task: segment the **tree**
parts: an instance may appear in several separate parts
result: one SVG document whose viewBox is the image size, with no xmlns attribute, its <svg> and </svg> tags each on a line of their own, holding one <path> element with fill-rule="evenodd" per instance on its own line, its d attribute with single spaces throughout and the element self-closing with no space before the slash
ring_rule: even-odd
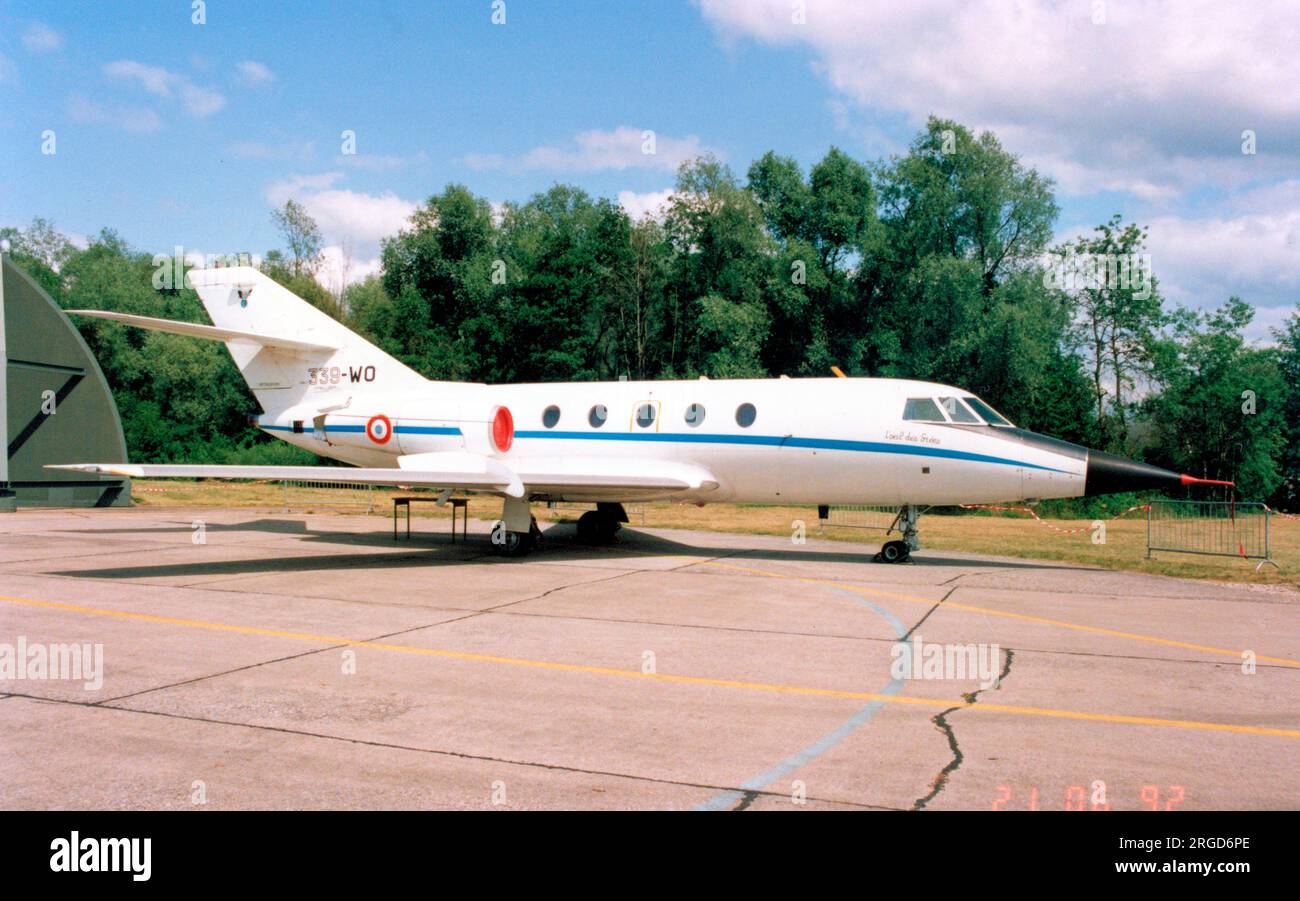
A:
<svg viewBox="0 0 1300 901">
<path fill-rule="evenodd" d="M 1277 488 L 1284 476 L 1278 464 L 1286 441 L 1287 425 L 1284 416 L 1289 393 L 1275 350 L 1248 347 L 1242 334 L 1254 316 L 1254 309 L 1235 296 L 1220 308 L 1197 317 L 1194 330 L 1187 334 L 1169 370 L 1163 373 L 1164 391 L 1148 396 L 1143 405 L 1154 429 L 1150 450 L 1158 463 L 1201 477 L 1233 480 L 1243 498 L 1265 498 Z"/>
<path fill-rule="evenodd" d="M 731 324 L 744 329 L 736 340 L 748 340 L 753 310 L 761 307 L 776 249 L 767 231 L 763 213 L 753 195 L 739 184 L 729 167 L 710 154 L 683 163 L 678 172 L 676 191 L 669 203 L 664 228 L 674 259 L 670 291 L 675 295 L 666 336 L 664 375 L 709 374 L 705 357 L 714 351 L 707 350 L 699 316 L 709 312 L 711 341 L 725 340 L 717 330 Z M 715 303 L 703 303 L 709 296 L 739 305 L 749 305 L 749 313 L 732 316 L 719 316 Z"/>
<path fill-rule="evenodd" d="M 302 205 L 289 198 L 281 209 L 272 212 L 272 219 L 279 230 L 291 254 L 291 272 L 295 279 L 305 274 L 314 273 L 320 262 L 322 238 L 317 224 Z"/>
<path fill-rule="evenodd" d="M 1279 461 L 1281 479 L 1271 502 L 1292 513 L 1300 509 L 1300 304 L 1295 311 L 1279 328 L 1273 330 L 1273 334 L 1278 343 L 1278 366 L 1282 384 L 1288 391 L 1282 404 L 1284 428 L 1284 445 Z"/>
<path fill-rule="evenodd" d="M 497 274 L 508 276 L 506 262 L 498 259 L 495 248 L 497 237 L 490 204 L 461 185 L 448 185 L 442 193 L 430 197 L 410 218 L 409 227 L 383 242 L 382 257 L 383 270 L 382 287 L 395 304 L 408 304 L 417 297 L 425 311 L 416 319 L 401 326 L 402 315 L 393 316 L 393 325 L 405 329 L 405 353 L 398 353 L 399 359 L 431 378 L 493 379 L 499 375 L 499 366 L 509 360 L 501 358 L 503 319 L 495 305 L 493 277 Z"/>
<path fill-rule="evenodd" d="M 1065 244 L 1053 251 L 1057 262 L 1053 274 L 1074 297 L 1078 313 L 1075 335 L 1084 349 L 1092 381 L 1096 428 L 1106 447 L 1123 452 L 1128 442 L 1128 422 L 1133 404 L 1131 393 L 1153 373 L 1163 342 L 1160 329 L 1174 323 L 1164 310 L 1155 277 L 1150 273 L 1145 256 L 1146 230 L 1134 224 L 1124 224 L 1119 214 L 1095 229 L 1095 234 Z"/>
<path fill-rule="evenodd" d="M 667 242 L 663 227 L 651 218 L 647 217 L 638 222 L 615 226 L 618 234 L 610 249 L 604 273 L 605 288 L 609 301 L 611 353 L 604 377 L 627 376 L 634 379 L 651 378 L 662 364 L 657 349 L 662 346 L 662 324 L 670 319 L 666 304 L 673 251 Z"/>
<path fill-rule="evenodd" d="M 1032 169 L 1026 169 L 1015 156 L 1004 150 L 993 133 L 985 132 L 977 136 L 956 122 L 931 117 L 924 132 L 913 142 L 907 155 L 879 168 L 881 217 L 887 227 L 886 263 L 890 267 L 911 268 L 924 257 L 935 254 L 974 260 L 979 268 L 983 293 L 989 296 L 998 282 L 1007 273 L 1033 265 L 1051 240 L 1053 224 L 1059 211 L 1052 193 L 1053 182 Z"/>
</svg>

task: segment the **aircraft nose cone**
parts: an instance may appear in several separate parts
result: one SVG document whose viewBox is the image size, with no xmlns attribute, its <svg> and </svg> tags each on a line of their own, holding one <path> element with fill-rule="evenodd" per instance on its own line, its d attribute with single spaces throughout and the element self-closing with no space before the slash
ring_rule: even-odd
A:
<svg viewBox="0 0 1300 901">
<path fill-rule="evenodd" d="M 1187 483 L 1182 475 L 1159 467 L 1094 450 L 1089 450 L 1086 470 L 1085 497 L 1114 493 L 1174 487 Z"/>
</svg>

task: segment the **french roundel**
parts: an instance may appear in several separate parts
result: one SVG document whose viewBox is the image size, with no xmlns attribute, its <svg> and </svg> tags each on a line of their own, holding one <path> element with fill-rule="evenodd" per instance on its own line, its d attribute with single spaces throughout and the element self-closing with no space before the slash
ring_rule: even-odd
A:
<svg viewBox="0 0 1300 901">
<path fill-rule="evenodd" d="M 366 425 L 366 433 L 372 442 L 381 445 L 386 444 L 392 436 L 392 424 L 386 416 L 380 414 L 370 418 Z"/>
</svg>

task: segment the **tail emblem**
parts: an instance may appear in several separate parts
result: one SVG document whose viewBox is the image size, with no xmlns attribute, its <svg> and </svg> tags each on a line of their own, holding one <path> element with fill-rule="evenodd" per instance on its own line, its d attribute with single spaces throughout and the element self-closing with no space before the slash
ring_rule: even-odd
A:
<svg viewBox="0 0 1300 901">
<path fill-rule="evenodd" d="M 392 435 L 392 424 L 386 416 L 380 414 L 370 418 L 366 425 L 366 433 L 371 441 L 379 445 L 387 444 Z"/>
</svg>

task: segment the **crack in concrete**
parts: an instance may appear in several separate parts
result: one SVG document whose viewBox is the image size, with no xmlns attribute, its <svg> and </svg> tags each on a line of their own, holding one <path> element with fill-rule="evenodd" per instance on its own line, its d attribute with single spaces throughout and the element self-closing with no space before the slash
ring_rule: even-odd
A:
<svg viewBox="0 0 1300 901">
<path fill-rule="evenodd" d="M 947 601 L 957 589 L 957 586 L 953 586 L 932 606 L 926 612 L 898 641 L 903 642 L 909 641 L 913 635 L 927 619 Z"/>
<path fill-rule="evenodd" d="M 959 745 L 954 731 L 947 719 L 948 715 L 963 709 L 963 707 L 951 707 L 935 715 L 932 720 L 939 732 L 945 736 L 953 756 L 950 762 L 941 769 L 932 782 L 930 792 L 914 802 L 911 809 L 915 811 L 924 809 L 947 785 L 951 775 L 959 769 L 964 760 L 964 755 Z M 997 690 L 1009 674 L 1014 656 L 1014 650 L 1007 648 L 1004 666 L 998 678 L 989 690 Z M 987 689 L 981 689 L 961 695 L 968 706 L 976 704 L 978 697 Z"/>
<path fill-rule="evenodd" d="M 495 756 L 428 747 L 423 747 L 316 732 L 279 726 L 121 706 L 102 706 L 96 703 L 12 693 L 5 698 L 19 698 L 36 703 L 64 705 L 85 709 L 130 714 L 229 727 L 367 747 L 397 750 L 445 758 L 454 758 L 541 770 L 618 779 L 676 787 L 714 791 L 734 790 L 729 787 L 700 782 L 531 760 Z M 826 798 L 808 798 L 818 803 L 836 804 L 861 809 L 892 809 L 858 802 L 837 800 Z M 754 797 L 788 798 L 785 793 L 758 790 L 750 792 Z"/>
</svg>

